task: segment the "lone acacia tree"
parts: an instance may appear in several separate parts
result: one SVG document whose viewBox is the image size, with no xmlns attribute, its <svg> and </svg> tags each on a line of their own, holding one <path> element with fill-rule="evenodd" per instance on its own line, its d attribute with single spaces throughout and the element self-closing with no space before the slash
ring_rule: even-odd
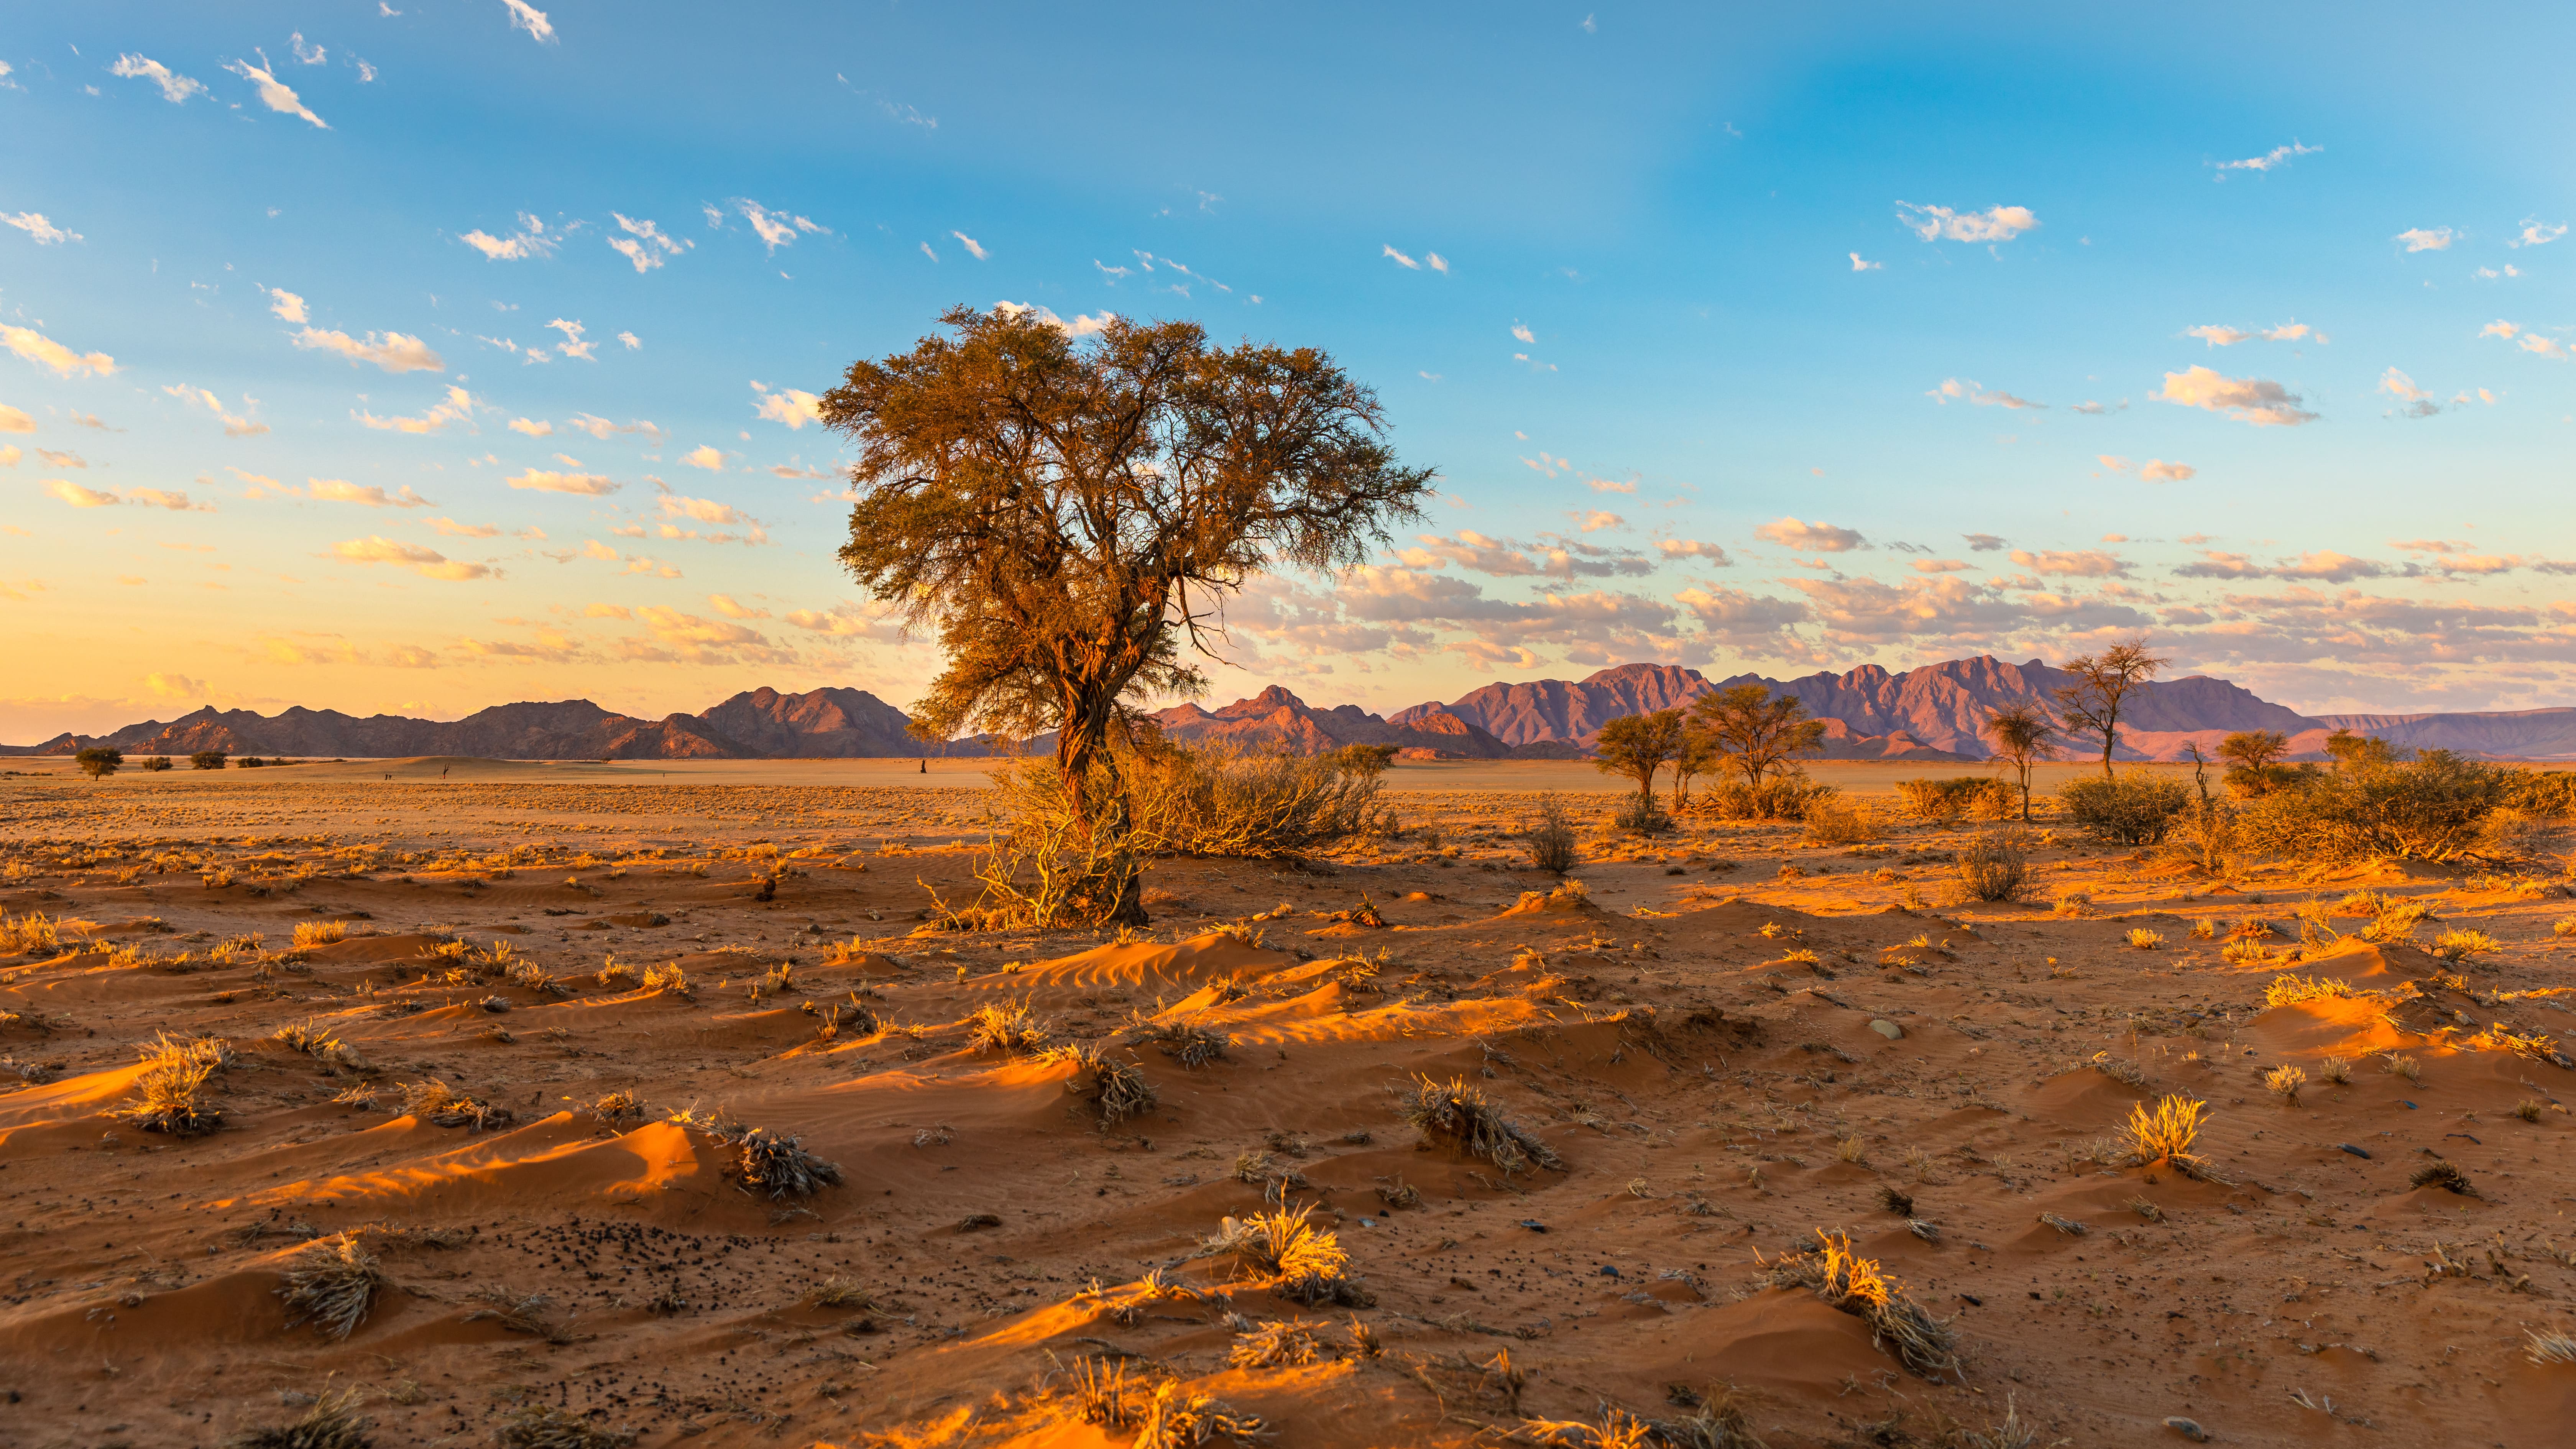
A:
<svg viewBox="0 0 2576 1449">
<path fill-rule="evenodd" d="M 1005 305 L 988 312 L 956 306 L 909 353 L 856 362 L 820 403 L 821 420 L 859 445 L 851 480 L 860 489 L 841 563 L 911 631 L 937 631 L 948 659 L 912 716 L 916 736 L 942 740 L 974 727 L 1021 738 L 1053 729 L 1063 797 L 1097 858 L 1114 862 L 1083 905 L 1084 914 L 1111 924 L 1145 924 L 1128 837 L 1132 812 L 1118 755 L 1146 698 L 1199 693 L 1206 679 L 1182 651 L 1209 652 L 1227 596 L 1273 567 L 1336 570 L 1360 564 L 1393 523 L 1415 519 L 1437 473 L 1398 465 L 1376 397 L 1317 350 L 1250 344 L 1216 349 L 1196 323 L 1110 321 L 1091 342 L 1079 341 L 1044 313 Z"/>
<path fill-rule="evenodd" d="M 1604 773 L 1633 778 L 1641 798 L 1652 799 L 1654 777 L 1667 762 L 1673 761 L 1683 746 L 1683 718 L 1679 708 L 1619 717 L 1606 724 L 1596 738 L 1594 766 Z"/>
<path fill-rule="evenodd" d="M 1701 696 L 1691 707 L 1693 727 L 1712 741 L 1717 754 L 1751 786 L 1759 786 L 1774 770 L 1790 774 L 1789 756 L 1817 748 L 1826 736 L 1826 723 L 1808 716 L 1804 702 L 1795 695 L 1773 695 L 1766 685 L 1748 684 Z"/>
<path fill-rule="evenodd" d="M 2081 656 L 2062 666 L 2073 682 L 2054 691 L 2065 719 L 2075 729 L 2102 737 L 2102 765 L 2106 779 L 2113 778 L 2112 755 L 2118 739 L 2118 721 L 2126 696 L 2145 685 L 2170 659 L 2149 655 L 2143 636 L 2117 644 L 2097 655 Z"/>
<path fill-rule="evenodd" d="M 2030 817 L 2031 775 L 2034 764 L 2053 755 L 2057 724 L 2044 707 L 2033 701 L 2024 700 L 2007 705 L 1988 718 L 1979 729 L 1995 749 L 1992 757 L 1999 767 L 2013 771 L 2021 797 L 2021 818 L 2026 822 Z"/>
</svg>

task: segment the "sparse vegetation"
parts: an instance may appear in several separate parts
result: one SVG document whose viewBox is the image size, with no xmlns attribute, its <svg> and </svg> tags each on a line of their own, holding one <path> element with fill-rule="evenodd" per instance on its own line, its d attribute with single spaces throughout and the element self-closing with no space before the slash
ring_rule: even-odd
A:
<svg viewBox="0 0 2576 1449">
<path fill-rule="evenodd" d="M 2001 780 L 1982 776 L 1961 776 L 1944 779 L 1925 778 L 1896 781 L 1894 787 L 1914 817 L 1927 823 L 1945 825 L 1973 815 L 1982 819 L 2001 819 L 2011 812 L 2017 802 L 2010 786 Z"/>
<path fill-rule="evenodd" d="M 2356 995 L 2350 983 L 2339 978 L 2304 976 L 2285 973 L 2275 977 L 2265 988 L 2264 1003 L 2267 1008 L 2291 1005 L 2313 1000 L 2347 998 Z"/>
<path fill-rule="evenodd" d="M 1028 1001 L 1022 1000 L 979 1005 L 968 1017 L 967 1050 L 977 1052 L 997 1050 L 1007 1053 L 1034 1051 L 1044 1046 L 1050 1034 L 1046 1025 L 1035 1013 Z"/>
<path fill-rule="evenodd" d="M 2068 782 L 2059 790 L 2058 803 L 2072 821 L 2102 841 L 2123 846 L 2154 846 L 2165 840 L 2175 821 L 2192 803 L 2191 793 L 2182 782 L 2140 769 L 2112 774 L 2107 769 L 2102 780 L 2081 779 Z"/>
<path fill-rule="evenodd" d="M 682 1127 L 697 1130 L 734 1151 L 734 1171 L 746 1188 L 756 1190 L 774 1201 L 817 1194 L 826 1186 L 840 1184 L 843 1175 L 838 1165 L 804 1150 L 798 1136 L 777 1134 L 766 1129 L 746 1127 L 724 1115 L 708 1117 L 686 1110 L 673 1113 L 670 1120 Z"/>
<path fill-rule="evenodd" d="M 2029 854 L 2032 840 L 2028 831 L 2014 826 L 1979 830 L 1959 852 L 1956 868 L 1962 893 L 1974 901 L 1994 903 L 2019 901 L 2029 889 L 2031 873 Z"/>
<path fill-rule="evenodd" d="M 2268 1090 L 2282 1097 L 2286 1105 L 2298 1106 L 2298 1093 L 2307 1080 L 2305 1072 L 2296 1065 L 2281 1065 L 2264 1072 L 2263 1083 Z"/>
<path fill-rule="evenodd" d="M 1900 1362 L 1915 1375 L 1935 1381 L 1961 1372 L 1954 1331 L 1909 1296 L 1900 1283 L 1886 1276 L 1877 1261 L 1858 1256 L 1846 1235 L 1817 1231 L 1818 1246 L 1781 1260 L 1773 1269 L 1772 1281 L 1776 1286 L 1808 1288 L 1837 1308 L 1861 1317 L 1872 1329 L 1874 1339 L 1892 1347 Z"/>
<path fill-rule="evenodd" d="M 1868 843 L 1881 838 L 1885 831 L 1867 808 L 1828 794 L 1810 798 L 1804 802 L 1802 814 L 1808 841 L 1821 845 L 1844 846 Z"/>
<path fill-rule="evenodd" d="M 248 1430 L 225 1440 L 226 1449 L 370 1449 L 373 1441 L 367 1432 L 372 1422 L 356 1412 L 366 1397 L 361 1389 L 327 1390 L 314 1396 L 303 1414 L 287 1423 Z"/>
<path fill-rule="evenodd" d="M 1370 1299 L 1346 1274 L 1348 1255 L 1339 1245 L 1337 1235 L 1310 1222 L 1315 1207 L 1311 1204 L 1294 1210 L 1285 1206 L 1242 1219 L 1224 1218 L 1220 1232 L 1203 1243 L 1200 1256 L 1231 1255 L 1276 1278 L 1269 1286 L 1281 1295 L 1312 1305 L 1329 1302 L 1366 1307 Z"/>
<path fill-rule="evenodd" d="M 2142 1103 L 2135 1105 L 2124 1130 L 2131 1155 L 2145 1165 L 2169 1164 L 2193 1176 L 2201 1161 L 2191 1150 L 2204 1123 L 2207 1103 L 2180 1095 L 2166 1095 L 2152 1106 Z"/>
<path fill-rule="evenodd" d="M 146 1131 L 188 1138 L 215 1131 L 221 1125 L 222 1111 L 201 1099 L 206 1080 L 230 1059 L 229 1047 L 211 1037 L 182 1041 L 163 1035 L 139 1051 L 144 1065 L 135 1080 L 136 1099 L 121 1115 Z"/>
<path fill-rule="evenodd" d="M 1562 1160 L 1548 1144 L 1504 1116 L 1480 1090 L 1458 1077 L 1443 1085 L 1427 1077 L 1417 1077 L 1415 1090 L 1402 1102 L 1401 1115 L 1421 1132 L 1426 1142 L 1446 1142 L 1464 1153 L 1490 1161 L 1507 1175 L 1537 1168 L 1562 1169 Z"/>
<path fill-rule="evenodd" d="M 1534 868 L 1561 875 L 1572 869 L 1577 862 L 1577 840 L 1572 821 L 1560 798 L 1550 793 L 1539 799 L 1537 823 L 1528 832 L 1528 855 Z"/>
<path fill-rule="evenodd" d="M 2409 1186 L 2415 1189 L 2434 1188 L 2457 1195 L 2476 1197 L 2480 1195 L 2465 1173 L 2447 1160 L 2436 1159 L 2417 1168 L 2409 1176 Z"/>
<path fill-rule="evenodd" d="M 80 771 L 93 779 L 103 778 L 118 771 L 124 762 L 121 750 L 105 747 L 84 747 L 75 753 L 75 762 Z"/>
<path fill-rule="evenodd" d="M 1096 1043 L 1082 1042 L 1045 1050 L 1039 1054 L 1039 1061 L 1070 1064 L 1075 1070 L 1065 1083 L 1066 1091 L 1090 1103 L 1105 1128 L 1150 1109 L 1157 1103 L 1157 1093 L 1138 1066 L 1106 1055 Z"/>
<path fill-rule="evenodd" d="M 209 750 L 190 754 L 189 761 L 192 769 L 201 770 L 220 770 L 226 767 L 229 761 L 227 752 L 219 750 Z"/>
<path fill-rule="evenodd" d="M 276 1292 L 286 1302 L 289 1328 L 311 1321 L 326 1338 L 345 1339 L 365 1320 L 376 1292 L 388 1282 L 378 1260 L 366 1251 L 353 1235 L 345 1235 L 306 1245 L 288 1264 L 283 1285 Z"/>
</svg>

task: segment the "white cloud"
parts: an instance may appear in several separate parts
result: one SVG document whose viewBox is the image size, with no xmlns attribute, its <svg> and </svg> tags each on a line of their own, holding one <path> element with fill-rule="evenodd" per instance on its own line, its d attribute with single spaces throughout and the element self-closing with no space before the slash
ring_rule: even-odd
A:
<svg viewBox="0 0 2576 1449">
<path fill-rule="evenodd" d="M 1985 391 L 1977 381 L 1951 378 L 1924 394 L 1945 406 L 1951 400 L 1964 400 L 1979 406 L 1998 406 L 2011 410 L 2046 409 L 2048 405 L 2023 398 L 2005 391 Z"/>
<path fill-rule="evenodd" d="M 543 437 L 553 435 L 553 425 L 549 422 L 522 417 L 513 420 L 507 425 L 509 430 L 531 437 Z"/>
<path fill-rule="evenodd" d="M 960 231 L 953 231 L 949 234 L 959 241 L 977 261 L 988 260 L 989 251 L 975 239 Z"/>
<path fill-rule="evenodd" d="M 565 356 L 583 360 L 596 360 L 594 354 L 596 343 L 582 341 L 585 329 L 582 322 L 558 318 L 550 321 L 545 325 L 563 332 L 566 340 L 556 345 L 556 350 Z"/>
<path fill-rule="evenodd" d="M 1445 275 L 1450 272 L 1450 263 L 1442 256 L 1436 252 L 1429 252 L 1424 258 L 1424 262 L 1431 270 Z"/>
<path fill-rule="evenodd" d="M 184 102 L 191 96 L 207 93 L 207 88 L 200 82 L 173 72 L 161 63 L 137 54 L 120 54 L 109 73 L 122 78 L 137 78 L 149 80 L 159 86 L 166 100 L 174 104 Z"/>
<path fill-rule="evenodd" d="M 309 322 L 309 314 L 304 297 L 276 288 L 266 290 L 272 301 L 271 311 L 274 315 L 290 323 L 303 324 Z"/>
<path fill-rule="evenodd" d="M 2455 232 L 2449 227 L 2433 228 L 2414 228 L 2397 234 L 2393 239 L 2405 243 L 2405 249 L 2410 253 L 2448 249 L 2456 238 Z"/>
<path fill-rule="evenodd" d="M 441 431 L 451 424 L 470 421 L 475 401 L 463 387 L 450 385 L 442 401 L 429 408 L 419 417 L 377 417 L 370 412 L 362 411 L 352 414 L 365 426 L 371 429 L 418 435 Z"/>
<path fill-rule="evenodd" d="M 2300 156 L 2321 153 L 2325 147 L 2308 147 L 2295 141 L 2290 144 L 2277 147 L 2262 156 L 2223 162 L 2211 163 L 2219 174 L 2216 179 L 2224 180 L 2227 172 L 2235 171 L 2265 172 L 2288 163 Z"/>
<path fill-rule="evenodd" d="M 2151 458 L 2140 468 L 2140 477 L 2146 481 L 2154 482 L 2169 481 L 2187 481 L 2196 475 L 2197 469 L 2190 465 Z"/>
<path fill-rule="evenodd" d="M 431 501 L 421 498 L 406 484 L 396 494 L 389 494 L 379 485 L 357 485 L 341 479 L 308 478 L 304 496 L 317 501 L 341 502 L 370 507 L 414 508 L 434 506 Z"/>
<path fill-rule="evenodd" d="M 63 479 L 45 480 L 44 487 L 48 493 L 76 508 L 116 506 L 123 502 L 115 493 L 91 489 Z"/>
<path fill-rule="evenodd" d="M 425 577 L 448 581 L 464 581 L 492 576 L 495 571 L 486 565 L 451 560 L 434 549 L 375 536 L 343 542 L 332 545 L 332 556 L 342 562 L 366 565 L 393 564 L 410 568 Z"/>
<path fill-rule="evenodd" d="M 1754 532 L 1757 537 L 1799 551 L 1823 553 L 1847 552 L 1864 547 L 1867 542 L 1859 532 L 1819 522 L 1809 523 L 1790 516 L 1757 527 Z"/>
<path fill-rule="evenodd" d="M 756 417 L 777 422 L 798 431 L 808 422 L 820 422 L 819 396 L 790 387 L 771 392 L 755 380 L 751 385 L 761 396 L 756 409 Z"/>
<path fill-rule="evenodd" d="M 1920 206 L 1899 200 L 1895 205 L 1912 215 L 1900 215 L 1899 220 L 1926 242 L 1944 238 L 1961 241 L 1994 243 L 2012 240 L 2023 232 L 2039 227 L 2040 223 L 2028 208 L 2017 206 L 1994 206 L 1983 212 L 1960 213 L 1948 207 Z"/>
<path fill-rule="evenodd" d="M 2253 339 L 2256 334 L 2232 326 L 2214 325 L 2203 325 L 2186 328 L 2184 335 L 2200 338 L 2208 345 L 2214 347 L 2226 347 Z"/>
<path fill-rule="evenodd" d="M 2402 405 L 2398 411 L 2404 416 L 2420 418 L 2433 416 L 2441 410 L 2441 405 L 2431 393 L 2417 386 L 2408 374 L 2391 365 L 2383 374 L 2375 390 L 2396 399 Z"/>
<path fill-rule="evenodd" d="M 935 263 L 939 263 L 940 259 L 936 251 L 925 241 L 919 244 L 919 249 L 930 259 Z"/>
<path fill-rule="evenodd" d="M 1587 534 L 1606 529 L 1627 527 L 1627 522 L 1623 517 L 1607 510 L 1589 510 L 1579 516 L 1580 531 Z"/>
<path fill-rule="evenodd" d="M 443 359 L 418 337 L 392 332 L 382 334 L 368 333 L 363 342 L 337 330 L 322 330 L 308 326 L 291 338 L 297 348 L 337 352 L 355 363 L 372 362 L 387 372 L 444 371 Z"/>
<path fill-rule="evenodd" d="M 1069 320 L 1060 317 L 1047 307 L 1002 300 L 995 303 L 995 311 L 1011 318 L 1033 314 L 1037 321 L 1056 328 L 1069 337 L 1078 338 L 1103 332 L 1118 316 L 1107 310 L 1088 316 L 1079 314 Z"/>
<path fill-rule="evenodd" d="M 31 329 L 0 323 L 0 342 L 22 358 L 49 368 L 62 377 L 85 375 L 106 376 L 118 370 L 111 356 L 99 352 L 77 354 L 61 344 Z"/>
<path fill-rule="evenodd" d="M 734 204 L 773 254 L 779 246 L 792 244 L 798 232 L 829 234 L 827 229 L 800 215 L 771 211 L 754 201 L 737 197 Z M 971 241 L 967 241 L 968 247 L 980 260 L 985 253 Z M 965 240 L 962 233 L 951 233 Z"/>
<path fill-rule="evenodd" d="M 486 538 L 498 536 L 501 531 L 497 526 L 465 524 L 449 518 L 427 520 L 433 528 L 443 535 L 472 538 Z"/>
<path fill-rule="evenodd" d="M 136 506 L 157 507 L 174 511 L 214 511 L 212 504 L 192 504 L 184 491 L 141 488 L 128 491 L 124 496 L 124 502 Z"/>
<path fill-rule="evenodd" d="M 37 425 L 31 416 L 22 410 L 6 405 L 0 405 L 0 433 L 32 433 L 37 431 Z"/>
<path fill-rule="evenodd" d="M 491 260 L 515 260 L 550 255 L 560 240 L 548 234 L 542 220 L 533 213 L 519 213 L 520 231 L 506 238 L 493 236 L 479 229 L 464 234 L 459 239 L 472 246 Z"/>
<path fill-rule="evenodd" d="M 2552 225 L 2538 222 L 2535 218 L 2528 217 L 2523 220 L 2519 234 L 2507 242 L 2509 247 L 2535 246 L 2548 244 L 2566 235 L 2569 229 L 2567 224 Z"/>
<path fill-rule="evenodd" d="M 680 460 L 683 464 L 711 471 L 721 471 L 723 467 L 724 453 L 710 445 L 702 445 L 683 456 Z"/>
<path fill-rule="evenodd" d="M 69 450 L 61 451 L 39 448 L 38 455 L 46 463 L 53 466 L 75 469 L 86 469 L 90 464 L 75 451 Z"/>
<path fill-rule="evenodd" d="M 2482 337 L 2491 336 L 2514 342 L 2521 349 L 2543 357 L 2566 360 L 2570 357 L 2569 347 L 2558 339 L 2536 333 L 2509 321 L 2500 319 L 2483 327 L 2478 335 Z"/>
<path fill-rule="evenodd" d="M 631 219 L 620 213 L 612 212 L 614 218 L 627 236 L 606 238 L 608 245 L 627 257 L 639 274 L 664 265 L 666 256 L 680 254 L 683 244 L 662 233 L 654 221 Z"/>
<path fill-rule="evenodd" d="M 1525 324 L 1517 321 L 1510 328 L 1510 335 L 1525 345 L 1534 345 L 1535 341 L 1533 330 Z"/>
<path fill-rule="evenodd" d="M 212 391 L 182 384 L 164 385 L 163 391 L 187 404 L 203 407 L 219 419 L 227 436 L 242 437 L 264 434 L 270 431 L 268 424 L 251 420 L 245 416 L 232 414 Z"/>
<path fill-rule="evenodd" d="M 517 490 L 554 492 L 590 496 L 600 496 L 615 492 L 620 486 L 604 476 L 581 473 L 569 473 L 531 468 L 507 480 L 508 486 Z"/>
<path fill-rule="evenodd" d="M 1858 252 L 1848 252 L 1852 271 L 1857 272 L 1879 269 L 1883 269 L 1883 262 L 1864 260 Z"/>
<path fill-rule="evenodd" d="M 327 52 L 324 47 L 308 44 L 298 31 L 290 35 L 290 48 L 298 62 L 307 65 L 317 65 L 327 63 Z"/>
<path fill-rule="evenodd" d="M 302 103 L 294 90 L 277 81 L 263 52 L 254 52 L 260 54 L 262 64 L 256 67 L 238 59 L 227 64 L 225 68 L 254 83 L 261 99 L 272 111 L 299 116 L 319 128 L 328 129 L 328 125 Z"/>
<path fill-rule="evenodd" d="M 2126 576 L 2128 565 L 2113 555 L 2102 550 L 2046 551 L 2032 552 L 2015 549 L 2009 556 L 2013 563 L 2038 574 L 2078 577 L 2113 577 Z"/>
<path fill-rule="evenodd" d="M 2299 406 L 2303 399 L 2276 381 L 2256 378 L 2232 379 L 2199 364 L 2182 373 L 2165 373 L 2162 389 L 2153 396 L 2174 403 L 2222 413 L 2256 426 L 2295 426 L 2316 420 L 2318 415 Z"/>
<path fill-rule="evenodd" d="M 1666 538 L 1657 540 L 1657 547 L 1666 559 L 1696 558 L 1708 561 L 1712 566 L 1727 567 L 1731 561 L 1723 548 L 1718 545 L 1702 541 Z"/>
<path fill-rule="evenodd" d="M 616 334 L 617 339 L 630 350 L 640 350 L 642 346 L 639 338 L 631 331 L 622 331 Z"/>
<path fill-rule="evenodd" d="M 57 244 L 66 241 L 84 240 L 83 235 L 56 227 L 41 213 L 23 212 L 13 215 L 0 212 L 0 223 L 25 232 L 39 245 Z"/>
<path fill-rule="evenodd" d="M 502 0 L 509 13 L 511 29 L 526 29 L 537 42 L 545 43 L 555 40 L 554 30 L 546 13 L 536 9 L 525 0 Z"/>
<path fill-rule="evenodd" d="M 667 519 L 685 518 L 700 522 L 724 525 L 744 525 L 756 522 L 729 505 L 714 500 L 693 498 L 674 494 L 665 494 L 657 500 L 661 515 Z"/>
<path fill-rule="evenodd" d="M 1392 259 L 1405 268 L 1417 271 L 1421 269 L 1421 263 L 1390 245 L 1384 245 L 1382 251 L 1384 256 Z"/>
</svg>

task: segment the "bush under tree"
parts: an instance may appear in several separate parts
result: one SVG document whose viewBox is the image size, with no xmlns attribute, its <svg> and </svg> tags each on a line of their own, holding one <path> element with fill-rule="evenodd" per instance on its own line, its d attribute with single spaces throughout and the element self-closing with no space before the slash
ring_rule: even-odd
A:
<svg viewBox="0 0 2576 1449">
<path fill-rule="evenodd" d="M 2058 793 L 2059 805 L 2074 823 L 2105 843 L 2133 846 L 2156 845 L 2164 840 L 2175 819 L 2192 804 L 2192 792 L 2180 781 L 2140 769 L 2132 769 L 2101 780 L 2081 779 L 2068 782 Z"/>
<path fill-rule="evenodd" d="M 1980 726 L 1980 732 L 1994 750 L 1991 760 L 1997 768 L 2010 771 L 2019 796 L 2020 818 L 2027 822 L 2030 817 L 2031 777 L 2035 764 L 2054 757 L 2059 726 L 2045 708 L 2032 701 L 2021 701 L 1999 710 Z"/>
<path fill-rule="evenodd" d="M 2238 822 L 2249 845 L 2282 856 L 2340 862 L 2385 858 L 2447 862 L 2478 854 L 2491 847 L 2490 823 L 2499 810 L 2508 809 L 2521 772 L 2467 759 L 2446 750 L 2425 750 L 2411 759 L 2361 763 L 2319 774 L 2305 783 L 2274 791 L 2246 804 Z"/>
<path fill-rule="evenodd" d="M 87 747 L 77 751 L 74 758 L 78 768 L 93 779 L 102 778 L 118 771 L 124 763 L 121 750 L 105 747 Z"/>
<path fill-rule="evenodd" d="M 220 770 L 226 767 L 229 759 L 227 752 L 220 750 L 208 750 L 193 753 L 189 757 L 191 768 L 198 770 Z"/>
</svg>

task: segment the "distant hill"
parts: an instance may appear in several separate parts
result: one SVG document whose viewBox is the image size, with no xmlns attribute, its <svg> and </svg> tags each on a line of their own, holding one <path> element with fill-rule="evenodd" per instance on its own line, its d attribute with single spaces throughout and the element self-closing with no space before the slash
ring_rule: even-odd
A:
<svg viewBox="0 0 2576 1449">
<path fill-rule="evenodd" d="M 1423 703 L 1380 717 L 1351 704 L 1319 709 L 1279 685 L 1215 710 L 1184 702 L 1152 716 L 1170 740 L 1312 754 L 1362 742 L 1451 759 L 1584 758 L 1607 723 L 1627 715 L 1687 705 L 1707 693 L 1751 682 L 1798 698 L 1830 728 L 1817 758 L 1969 762 L 1987 757 L 1979 726 L 2005 705 L 2030 701 L 2050 708 L 2070 675 L 2035 659 L 2018 665 L 1981 655 L 1892 673 L 1876 665 L 1779 681 L 1749 673 L 1712 681 L 1694 669 L 1632 662 L 1581 679 L 1490 683 L 1450 703 Z M 8 754 L 67 754 L 97 744 L 139 754 L 183 755 L 203 750 L 266 755 L 362 757 L 453 755 L 524 759 L 849 758 L 1048 752 L 1051 735 L 1020 743 L 980 736 L 931 747 L 907 734 L 907 715 L 865 691 L 830 686 L 792 695 L 765 687 L 736 695 L 704 711 L 652 720 L 616 714 L 585 700 L 504 704 L 449 722 L 291 707 L 274 716 L 204 707 L 171 722 L 145 721 L 97 738 L 67 734 Z M 2409 748 L 2442 748 L 2494 759 L 2576 759 L 2576 707 L 2502 712 L 2304 716 L 2219 678 L 2193 676 L 2148 683 L 2124 709 L 2119 760 L 2175 760 L 2194 744 L 2206 755 L 2231 731 L 2272 728 L 2288 735 L 2293 758 L 2320 759 L 2328 732 L 2343 727 Z"/>
</svg>

